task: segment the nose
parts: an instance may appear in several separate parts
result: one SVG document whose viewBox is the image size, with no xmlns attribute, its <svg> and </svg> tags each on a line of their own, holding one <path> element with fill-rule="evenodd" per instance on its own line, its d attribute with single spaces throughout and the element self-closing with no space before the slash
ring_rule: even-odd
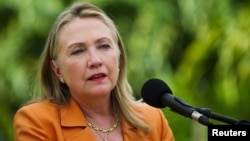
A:
<svg viewBox="0 0 250 141">
<path fill-rule="evenodd" d="M 90 50 L 89 52 L 88 67 L 95 68 L 101 66 L 102 64 L 101 54 L 97 51 L 94 49 L 95 50 Z"/>
</svg>

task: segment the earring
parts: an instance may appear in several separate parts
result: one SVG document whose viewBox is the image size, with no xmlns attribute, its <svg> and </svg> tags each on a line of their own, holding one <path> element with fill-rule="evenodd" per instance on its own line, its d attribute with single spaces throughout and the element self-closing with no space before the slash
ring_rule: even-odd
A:
<svg viewBox="0 0 250 141">
<path fill-rule="evenodd" d="M 60 79 L 61 83 L 65 83 L 64 79 L 63 78 L 62 76 Z"/>
</svg>

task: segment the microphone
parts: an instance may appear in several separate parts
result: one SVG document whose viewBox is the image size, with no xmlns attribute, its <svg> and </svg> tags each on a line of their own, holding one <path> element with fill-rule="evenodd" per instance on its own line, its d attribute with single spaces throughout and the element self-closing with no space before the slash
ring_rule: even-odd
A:
<svg viewBox="0 0 250 141">
<path fill-rule="evenodd" d="M 195 120 L 204 125 L 212 125 L 208 118 L 197 111 L 192 107 L 180 99 L 172 95 L 172 91 L 171 90 L 166 83 L 161 80 L 154 78 L 153 79 L 149 79 L 149 80 L 145 82 L 141 90 L 142 97 L 145 102 L 150 105 L 157 108 L 161 108 L 168 107 L 173 111 L 184 116 L 192 119 Z"/>
</svg>

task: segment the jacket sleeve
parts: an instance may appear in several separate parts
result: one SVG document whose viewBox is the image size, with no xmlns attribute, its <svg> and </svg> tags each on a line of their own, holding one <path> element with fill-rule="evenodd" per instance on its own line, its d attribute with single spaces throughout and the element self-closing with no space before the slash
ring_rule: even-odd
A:
<svg viewBox="0 0 250 141">
<path fill-rule="evenodd" d="M 37 115 L 37 112 L 35 112 L 31 109 L 25 108 L 27 107 L 23 107 L 17 111 L 14 117 L 14 125 L 13 123 L 14 129 L 14 135 L 15 141 L 45 141 L 49 139 L 45 136 L 47 135 L 42 123 L 41 122 L 39 119 Z"/>
</svg>

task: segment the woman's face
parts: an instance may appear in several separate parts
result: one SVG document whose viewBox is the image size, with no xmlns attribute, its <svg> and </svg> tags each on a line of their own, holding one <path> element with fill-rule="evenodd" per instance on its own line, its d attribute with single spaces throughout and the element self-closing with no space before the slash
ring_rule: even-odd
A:
<svg viewBox="0 0 250 141">
<path fill-rule="evenodd" d="M 72 21 L 63 27 L 60 33 L 59 42 L 58 58 L 57 61 L 52 61 L 51 64 L 53 70 L 58 78 L 62 82 L 66 83 L 70 90 L 71 94 L 74 98 L 80 99 L 87 96 L 101 96 L 105 95 L 108 96 L 113 88 L 114 88 L 117 82 L 119 71 L 119 60 L 120 52 L 116 42 L 113 37 L 110 29 L 100 20 L 96 18 L 77 18 Z"/>
</svg>

